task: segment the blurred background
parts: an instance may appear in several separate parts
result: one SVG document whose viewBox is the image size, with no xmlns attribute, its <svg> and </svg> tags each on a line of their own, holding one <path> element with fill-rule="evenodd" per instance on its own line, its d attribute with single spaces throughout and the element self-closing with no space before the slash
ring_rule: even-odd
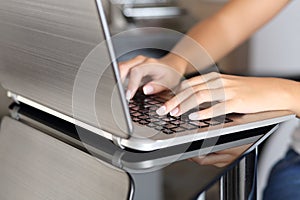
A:
<svg viewBox="0 0 300 200">
<path fill-rule="evenodd" d="M 295 74 L 300 74 L 299 60 L 300 44 L 300 39 L 299 35 L 300 29 L 298 24 L 300 20 L 299 10 L 300 8 L 300 1 L 293 1 L 280 15 L 251 38 L 220 61 L 218 63 L 222 70 L 228 73 L 248 75 L 261 75 L 292 76 Z M 163 27 L 179 31 L 184 33 L 193 25 L 197 22 L 211 15 L 223 6 L 226 0 L 111 0 L 106 2 L 106 11 L 112 34 L 116 34 L 125 30 L 138 27 Z M 179 163 L 169 168 L 166 168 L 162 173 L 169 174 L 163 183 L 174 183 L 167 186 L 165 194 L 157 197 L 158 198 L 176 199 L 177 193 L 184 193 L 177 196 L 188 195 L 197 191 L 197 185 L 184 185 L 184 191 L 181 183 L 189 182 L 188 180 L 181 182 L 173 180 L 173 174 L 177 174 L 177 180 L 183 180 L 189 177 L 183 172 L 196 170 L 197 166 L 191 163 L 187 164 Z M 278 138 L 283 137 L 284 145 L 279 144 L 280 148 L 272 149 L 271 153 L 265 153 L 266 161 L 261 164 L 261 169 L 259 173 L 259 191 L 263 188 L 271 165 L 282 156 L 289 143 L 287 133 L 292 132 L 295 125 L 294 121 L 284 125 L 274 137 Z M 0 86 L 0 117 L 7 113 L 8 107 L 10 101 L 6 96 L 6 92 Z M 152 183 L 154 191 L 160 189 L 154 185 L 161 181 L 158 175 L 151 179 L 147 179 Z M 218 189 L 217 184 L 209 195 L 209 199 L 218 199 L 217 193 Z M 175 44 L 177 41 L 170 41 Z M 196 176 L 190 178 L 200 178 Z M 182 189 L 178 190 L 179 186 Z"/>
</svg>

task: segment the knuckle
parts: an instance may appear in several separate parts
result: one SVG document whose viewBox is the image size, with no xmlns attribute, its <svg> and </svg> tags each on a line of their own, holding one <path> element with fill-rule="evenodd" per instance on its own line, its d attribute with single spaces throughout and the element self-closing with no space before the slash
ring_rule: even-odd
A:
<svg viewBox="0 0 300 200">
<path fill-rule="evenodd" d="M 135 75 L 139 75 L 141 73 L 141 69 L 140 71 L 139 67 L 135 67 L 130 70 L 131 75 L 134 74 Z"/>
<path fill-rule="evenodd" d="M 200 90 L 202 91 L 198 91 L 196 94 L 197 98 L 200 99 L 209 99 L 207 98 L 211 95 L 210 94 L 209 90 Z"/>
<path fill-rule="evenodd" d="M 139 55 L 134 58 L 138 60 L 142 60 L 146 59 L 146 57 L 142 55 Z"/>
<path fill-rule="evenodd" d="M 153 58 L 147 58 L 147 62 L 152 63 L 157 63 L 158 62 L 157 59 Z"/>
<path fill-rule="evenodd" d="M 202 91 L 198 91 L 195 95 L 196 95 L 197 99 L 202 99 L 203 98 L 203 94 Z"/>
<path fill-rule="evenodd" d="M 203 76 L 197 76 L 191 79 L 189 79 L 191 83 L 195 82 L 194 83 L 202 82 L 203 78 Z"/>
<path fill-rule="evenodd" d="M 131 67 L 130 63 L 126 62 L 122 62 L 118 63 L 118 65 L 119 69 L 123 70 L 127 70 L 130 69 L 130 65 Z"/>
<path fill-rule="evenodd" d="M 181 82 L 181 87 L 185 87 L 189 86 L 189 84 L 190 80 L 185 80 Z"/>
<path fill-rule="evenodd" d="M 201 90 L 201 86 L 199 85 L 195 85 L 197 86 L 192 86 L 191 89 L 193 92 L 199 92 Z"/>
<path fill-rule="evenodd" d="M 187 84 L 186 80 L 182 82 L 181 82 L 178 88 L 178 91 L 182 92 L 190 88 L 188 82 Z"/>
<path fill-rule="evenodd" d="M 193 82 L 197 81 L 194 79 L 189 79 L 184 81 L 184 86 L 187 88 L 189 88 L 193 86 Z"/>
<path fill-rule="evenodd" d="M 219 77 L 221 75 L 217 72 L 211 72 L 210 75 L 214 77 Z"/>
<path fill-rule="evenodd" d="M 119 62 L 118 64 L 119 68 L 124 68 L 126 66 L 124 62 Z"/>
<path fill-rule="evenodd" d="M 185 84 L 182 82 L 181 82 L 178 87 L 177 90 L 177 91 L 181 91 L 185 88 Z"/>
</svg>

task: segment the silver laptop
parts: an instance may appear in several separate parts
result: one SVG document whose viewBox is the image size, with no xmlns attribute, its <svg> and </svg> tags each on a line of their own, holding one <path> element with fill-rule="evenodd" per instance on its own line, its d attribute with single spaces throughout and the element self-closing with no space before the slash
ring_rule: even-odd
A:
<svg viewBox="0 0 300 200">
<path fill-rule="evenodd" d="M 209 138 L 204 140 L 200 140 L 185 144 L 178 145 L 162 149 L 158 151 L 151 151 L 142 153 L 125 149 L 121 149 L 108 140 L 89 131 L 85 130 L 85 135 L 80 137 L 74 125 L 70 123 L 34 108 L 27 105 L 22 105 L 12 104 L 10 107 L 10 111 L 13 117 L 21 121 L 19 123 L 14 120 L 7 117 L 3 120 L 7 123 L 8 121 L 14 124 L 13 128 L 19 125 L 23 124 L 23 126 L 26 124 L 77 148 L 88 152 L 99 159 L 131 173 L 142 172 L 144 173 L 162 168 L 168 165 L 178 161 L 199 156 L 202 156 L 227 149 L 241 146 L 251 144 L 251 147 L 243 154 L 245 155 L 250 152 L 273 133 L 280 126 L 277 124 L 258 128 L 235 133 L 228 134 L 220 136 L 216 142 L 215 138 Z M 2 131 L 9 132 L 3 128 Z M 44 120 L 46 117 L 47 121 Z"/>
<path fill-rule="evenodd" d="M 186 143 L 197 140 L 214 137 L 282 122 L 292 118 L 293 114 L 287 111 L 269 112 L 247 115 L 233 115 L 228 118 L 223 117 L 201 121 L 193 121 L 183 120 L 184 116 L 175 119 L 167 115 L 162 120 L 152 115 L 154 109 L 162 103 L 163 98 L 137 96 L 130 104 L 126 101 L 122 84 L 120 80 L 117 62 L 104 10 L 105 1 L 97 0 L 53 0 L 49 1 L 31 0 L 26 1 L 20 0 L 0 0 L 0 81 L 2 85 L 8 92 L 8 96 L 18 103 L 26 104 L 77 125 L 113 141 L 118 146 L 144 151 L 149 151 Z M 146 106 L 142 103 L 151 103 Z"/>
</svg>

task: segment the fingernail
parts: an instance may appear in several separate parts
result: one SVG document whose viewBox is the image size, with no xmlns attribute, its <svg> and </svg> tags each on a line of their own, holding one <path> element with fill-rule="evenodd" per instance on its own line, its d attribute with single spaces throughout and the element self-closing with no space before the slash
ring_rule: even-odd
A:
<svg viewBox="0 0 300 200">
<path fill-rule="evenodd" d="M 145 95 L 150 94 L 154 91 L 154 88 L 151 86 L 147 85 L 148 86 L 144 86 L 143 89 L 144 94 L 147 94 Z"/>
<path fill-rule="evenodd" d="M 126 98 L 129 102 L 131 98 L 131 91 L 129 89 L 126 93 Z"/>
<path fill-rule="evenodd" d="M 166 108 L 167 107 L 163 106 L 159 108 L 156 112 L 158 115 L 165 115 L 166 113 Z"/>
<path fill-rule="evenodd" d="M 199 116 L 197 113 L 193 113 L 189 115 L 189 119 L 192 120 L 198 120 Z"/>
<path fill-rule="evenodd" d="M 176 108 L 174 109 L 170 112 L 171 117 L 172 116 L 176 116 L 174 115 L 178 114 L 179 110 L 180 109 Z"/>
</svg>

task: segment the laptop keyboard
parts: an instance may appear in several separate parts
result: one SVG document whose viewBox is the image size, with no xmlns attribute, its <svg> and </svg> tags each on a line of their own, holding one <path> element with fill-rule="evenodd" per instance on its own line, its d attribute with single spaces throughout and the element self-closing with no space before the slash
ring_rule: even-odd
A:
<svg viewBox="0 0 300 200">
<path fill-rule="evenodd" d="M 232 122 L 232 120 L 226 117 L 222 116 L 204 120 L 197 120 L 193 121 L 188 118 L 189 114 L 197 111 L 195 108 L 186 113 L 178 117 L 174 117 L 169 115 L 170 114 L 163 116 L 159 116 L 155 111 L 161 106 L 162 106 L 165 101 L 159 97 L 155 96 L 147 96 L 139 92 L 129 103 L 130 114 L 133 122 L 152 128 L 153 128 L 166 134 L 172 134 L 189 130 L 193 130 L 206 127 L 219 125 L 219 124 Z"/>
</svg>

